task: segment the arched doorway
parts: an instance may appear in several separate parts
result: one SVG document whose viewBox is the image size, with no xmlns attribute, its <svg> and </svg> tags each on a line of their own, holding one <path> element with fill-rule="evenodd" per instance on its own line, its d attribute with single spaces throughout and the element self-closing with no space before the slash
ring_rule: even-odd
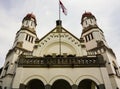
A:
<svg viewBox="0 0 120 89">
<path fill-rule="evenodd" d="M 79 83 L 78 88 L 79 89 L 99 89 L 96 83 L 93 81 L 89 79 L 84 79 L 86 80 L 83 80 Z"/>
<path fill-rule="evenodd" d="M 42 81 L 37 79 L 32 79 L 34 80 L 29 81 L 27 85 L 27 89 L 45 89 L 45 87 Z"/>
<path fill-rule="evenodd" d="M 51 89 L 72 89 L 71 85 L 65 80 L 61 79 L 60 79 L 56 81 L 55 81 L 52 86 Z"/>
</svg>

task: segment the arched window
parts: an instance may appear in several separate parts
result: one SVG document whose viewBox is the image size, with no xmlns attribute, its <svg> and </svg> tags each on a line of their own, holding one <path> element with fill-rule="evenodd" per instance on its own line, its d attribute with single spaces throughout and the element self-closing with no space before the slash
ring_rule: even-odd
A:
<svg viewBox="0 0 120 89">
<path fill-rule="evenodd" d="M 91 24 L 92 23 L 92 19 L 90 19 Z"/>
<path fill-rule="evenodd" d="M 28 34 L 26 34 L 26 36 L 25 40 L 28 40 Z"/>
<path fill-rule="evenodd" d="M 33 28 L 35 25 L 35 24 L 32 20 L 31 25 Z"/>
<path fill-rule="evenodd" d="M 87 26 L 87 20 L 85 21 L 86 23 Z"/>
</svg>

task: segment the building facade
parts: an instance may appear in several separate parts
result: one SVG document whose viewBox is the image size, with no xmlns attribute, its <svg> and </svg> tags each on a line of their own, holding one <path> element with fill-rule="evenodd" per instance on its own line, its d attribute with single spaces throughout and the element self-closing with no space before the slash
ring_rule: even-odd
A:
<svg viewBox="0 0 120 89">
<path fill-rule="evenodd" d="M 71 33 L 62 26 L 62 21 L 57 19 L 56 23 L 56 27 L 53 29 L 41 39 L 38 38 L 36 32 L 36 28 L 37 24 L 35 16 L 32 14 L 28 14 L 24 17 L 22 21 L 22 25 L 20 29 L 16 34 L 16 36 L 12 49 L 10 49 L 6 56 L 6 58 L 5 63 L 1 71 L 0 80 L 0 88 L 3 89 L 120 89 L 120 70 L 118 65 L 116 59 L 114 52 L 112 50 L 108 45 L 106 41 L 102 30 L 98 27 L 95 16 L 91 13 L 90 12 L 86 12 L 82 15 L 81 22 L 83 28 L 82 33 L 80 38 L 78 38 Z"/>
</svg>

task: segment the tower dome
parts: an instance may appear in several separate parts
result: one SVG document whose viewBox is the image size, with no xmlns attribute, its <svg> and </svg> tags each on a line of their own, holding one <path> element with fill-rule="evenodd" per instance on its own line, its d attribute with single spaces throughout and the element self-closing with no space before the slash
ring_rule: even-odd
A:
<svg viewBox="0 0 120 89">
<path fill-rule="evenodd" d="M 36 19 L 35 15 L 31 13 L 29 13 L 25 16 L 28 18 L 31 18 Z"/>
<path fill-rule="evenodd" d="M 35 23 L 35 27 L 37 25 L 36 18 L 34 14 L 33 13 L 29 13 L 24 17 L 22 22 L 24 22 L 26 20 L 32 20 L 33 19 Z"/>
<path fill-rule="evenodd" d="M 83 24 L 84 19 L 91 19 L 89 18 L 93 19 L 94 18 L 96 22 L 96 19 L 94 15 L 90 12 L 85 12 L 82 16 L 81 21 L 82 26 Z"/>
<path fill-rule="evenodd" d="M 98 27 L 97 24 L 95 16 L 90 12 L 85 12 L 82 16 L 81 20 L 81 24 L 83 28 L 84 31 L 90 29 L 92 27 Z"/>
<path fill-rule="evenodd" d="M 90 12 L 86 12 L 82 15 L 83 17 L 87 16 L 91 16 L 93 14 Z"/>
</svg>

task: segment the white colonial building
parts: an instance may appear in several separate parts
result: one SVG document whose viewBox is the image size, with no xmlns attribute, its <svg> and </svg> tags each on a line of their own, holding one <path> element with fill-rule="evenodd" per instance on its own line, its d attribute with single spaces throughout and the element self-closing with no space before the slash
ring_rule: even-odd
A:
<svg viewBox="0 0 120 89">
<path fill-rule="evenodd" d="M 95 16 L 91 13 L 89 12 L 85 12 L 82 16 L 81 23 L 83 28 L 82 33 L 80 38 L 78 38 L 71 33 L 62 26 L 62 21 L 57 19 L 56 23 L 56 27 L 48 33 L 42 38 L 40 39 L 37 37 L 35 27 L 36 29 L 37 24 L 35 16 L 32 14 L 27 14 L 24 18 L 22 22 L 22 25 L 20 29 L 16 34 L 16 36 L 12 49 L 11 48 L 6 56 L 5 64 L 1 70 L 0 81 L 0 89 L 120 89 L 120 70 L 118 65 L 116 59 L 115 55 L 111 48 L 108 45 L 106 41 L 102 30 L 98 27 Z"/>
</svg>

